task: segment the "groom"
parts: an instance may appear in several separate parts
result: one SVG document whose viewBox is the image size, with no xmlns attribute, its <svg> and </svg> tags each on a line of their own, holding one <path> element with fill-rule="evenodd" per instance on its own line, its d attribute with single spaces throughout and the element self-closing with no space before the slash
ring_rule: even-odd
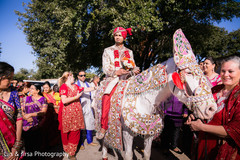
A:
<svg viewBox="0 0 240 160">
<path fill-rule="evenodd" d="M 139 73 L 139 69 L 135 64 L 132 50 L 129 49 L 124 46 L 124 40 L 126 39 L 127 35 L 127 34 L 132 35 L 131 32 L 131 28 L 125 29 L 121 27 L 117 27 L 116 29 L 115 27 L 113 34 L 115 43 L 116 44 L 105 49 L 102 57 L 102 61 L 103 71 L 106 75 L 106 81 L 110 81 L 110 82 L 106 88 L 105 92 L 102 99 L 102 110 L 101 125 L 101 129 L 100 133 L 98 133 L 97 137 L 98 139 L 102 139 L 104 137 L 105 133 L 108 128 L 108 116 L 110 108 L 110 101 L 111 97 L 115 91 L 118 84 L 119 79 L 125 80 L 126 79 L 130 76 L 134 75 Z"/>
</svg>

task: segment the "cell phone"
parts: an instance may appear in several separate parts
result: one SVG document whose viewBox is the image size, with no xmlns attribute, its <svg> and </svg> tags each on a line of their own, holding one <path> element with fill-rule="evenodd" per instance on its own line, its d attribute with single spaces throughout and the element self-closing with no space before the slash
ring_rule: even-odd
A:
<svg viewBox="0 0 240 160">
<path fill-rule="evenodd" d="M 84 89 L 82 89 L 78 91 L 79 93 L 83 92 Z"/>
</svg>

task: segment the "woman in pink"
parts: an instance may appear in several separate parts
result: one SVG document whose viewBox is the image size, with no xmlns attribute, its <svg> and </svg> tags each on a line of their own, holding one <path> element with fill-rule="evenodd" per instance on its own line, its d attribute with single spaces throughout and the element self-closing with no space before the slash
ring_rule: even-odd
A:
<svg viewBox="0 0 240 160">
<path fill-rule="evenodd" d="M 204 73 L 210 81 L 213 87 L 219 84 L 221 84 L 221 78 L 219 74 L 215 72 L 215 63 L 212 57 L 207 57 L 204 61 L 203 67 L 203 71 Z"/>
</svg>

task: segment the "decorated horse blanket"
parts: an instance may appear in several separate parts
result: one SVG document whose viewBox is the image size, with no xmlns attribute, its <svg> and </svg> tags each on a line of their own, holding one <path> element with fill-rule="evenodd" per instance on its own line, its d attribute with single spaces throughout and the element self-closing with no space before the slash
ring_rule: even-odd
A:
<svg viewBox="0 0 240 160">
<path fill-rule="evenodd" d="M 122 126 L 120 118 L 122 117 L 122 119 L 126 127 L 128 127 L 131 132 L 136 135 L 159 135 L 162 130 L 163 126 L 162 119 L 163 121 L 163 112 L 158 110 L 157 109 L 155 113 L 149 114 L 140 113 L 136 106 L 137 99 L 141 95 L 147 94 L 160 89 L 167 85 L 167 75 L 165 66 L 158 64 L 148 69 L 137 75 L 132 77 L 127 80 L 123 80 L 119 81 L 118 85 L 115 92 L 112 96 L 111 100 L 111 104 L 109 113 L 108 128 L 104 139 L 104 143 L 110 146 L 119 150 L 122 150 L 123 147 L 122 142 Z M 100 131 L 101 127 L 102 101 L 102 97 L 107 86 L 110 82 L 104 81 L 96 93 L 95 100 L 95 109 L 96 127 L 97 131 Z"/>
</svg>

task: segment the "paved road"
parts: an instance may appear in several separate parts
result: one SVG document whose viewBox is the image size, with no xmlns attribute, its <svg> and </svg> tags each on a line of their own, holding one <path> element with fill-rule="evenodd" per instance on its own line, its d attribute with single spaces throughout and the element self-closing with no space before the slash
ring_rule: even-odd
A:
<svg viewBox="0 0 240 160">
<path fill-rule="evenodd" d="M 77 159 L 80 160 L 99 160 L 103 159 L 101 157 L 102 154 L 100 145 L 96 146 L 88 146 L 86 140 L 85 142 L 85 150 L 79 150 L 77 153 Z M 191 160 L 184 154 L 177 154 L 171 151 L 168 152 L 168 154 L 163 154 L 163 152 L 161 148 L 156 145 L 153 145 L 152 147 L 151 160 L 179 160 L 177 159 L 184 160 Z M 133 160 L 141 160 L 143 159 L 143 155 L 142 151 L 143 147 L 143 142 L 142 138 L 138 137 L 134 139 L 134 143 L 135 145 L 133 146 L 134 150 L 134 153 Z M 120 155 L 122 154 L 117 154 L 116 151 L 110 151 L 108 159 L 111 160 L 123 160 L 123 157 Z M 68 160 L 68 158 L 66 156 L 62 159 L 64 160 Z M 94 136 L 94 142 L 97 142 L 95 138 Z"/>
<path fill-rule="evenodd" d="M 178 154 L 170 150 L 164 153 L 163 152 L 164 148 L 159 146 L 161 145 L 155 141 L 153 142 L 151 153 L 151 160 L 191 160 L 184 154 Z M 101 160 L 102 156 L 101 145 L 95 146 L 88 146 L 86 140 L 85 141 L 85 150 L 78 150 L 76 155 L 78 160 Z M 63 152 L 64 154 L 61 144 L 58 144 L 60 145 L 50 148 L 52 149 L 48 149 L 47 153 L 51 153 L 51 154 L 50 155 L 41 157 L 41 159 L 48 160 L 68 160 L 67 156 L 62 156 Z M 187 132 L 186 133 L 186 129 L 184 129 L 180 132 L 179 143 L 181 150 L 190 150 L 191 145 L 192 135 Z M 142 160 L 143 158 L 143 151 L 142 153 L 144 141 L 143 143 L 143 137 L 135 137 L 134 140 L 134 144 L 133 149 L 134 151 L 133 160 Z M 109 160 L 123 160 L 122 153 L 117 153 L 116 151 L 112 150 L 111 150 L 108 157 Z M 94 136 L 94 142 L 99 143 L 96 139 Z M 51 157 L 51 155 L 55 155 L 58 154 L 57 156 Z M 59 142 L 61 141 L 59 138 Z"/>
</svg>

